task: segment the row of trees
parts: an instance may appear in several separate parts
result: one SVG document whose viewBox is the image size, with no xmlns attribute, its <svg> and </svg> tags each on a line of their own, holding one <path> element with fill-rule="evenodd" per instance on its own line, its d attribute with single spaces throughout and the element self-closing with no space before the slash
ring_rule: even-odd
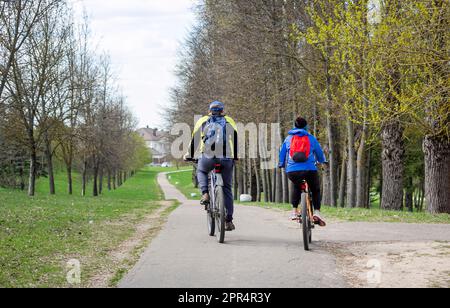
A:
<svg viewBox="0 0 450 308">
<path fill-rule="evenodd" d="M 179 84 L 172 91 L 173 106 L 169 111 L 168 123 L 188 122 L 213 99 L 220 99 L 227 103 L 227 112 L 238 121 L 245 123 L 280 123 L 284 136 L 293 125 L 293 121 L 299 114 L 309 119 L 312 133 L 318 136 L 326 151 L 330 164 L 323 177 L 323 203 L 334 206 L 368 207 L 379 197 L 382 209 L 395 210 L 406 208 L 421 210 L 426 206 L 431 213 L 450 213 L 450 145 L 448 92 L 449 88 L 449 2 L 444 0 L 415 1 L 411 0 L 356 0 L 352 1 L 332 0 L 260 0 L 238 1 L 204 0 L 198 7 L 198 23 L 186 41 L 178 68 Z M 255 200 L 274 202 L 289 201 L 289 182 L 279 170 L 260 170 L 261 160 L 244 159 L 236 171 L 236 194 L 251 193 Z"/>
<path fill-rule="evenodd" d="M 104 182 L 108 184 L 108 189 L 113 189 L 124 181 L 130 173 L 147 163 L 150 157 L 143 141 L 135 132 L 135 120 L 125 104 L 125 99 L 116 85 L 108 54 L 98 55 L 92 47 L 87 17 L 82 24 L 75 23 L 71 6 L 65 0 L 17 0 L 0 2 L 0 186 L 27 188 L 30 196 L 35 194 L 36 179 L 40 176 L 48 176 L 50 193 L 55 195 L 55 162 L 62 162 L 67 173 L 68 193 L 73 194 L 73 172 L 79 172 L 82 178 L 82 195 L 87 194 L 87 182 L 92 179 L 94 196 L 101 194 Z"/>
</svg>

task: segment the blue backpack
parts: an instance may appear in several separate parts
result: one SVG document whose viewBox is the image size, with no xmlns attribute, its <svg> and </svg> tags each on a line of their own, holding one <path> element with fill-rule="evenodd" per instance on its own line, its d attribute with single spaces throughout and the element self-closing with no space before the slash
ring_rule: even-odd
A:
<svg viewBox="0 0 450 308">
<path fill-rule="evenodd" d="M 204 126 L 203 131 L 203 140 L 205 148 L 204 154 L 210 157 L 216 157 L 221 158 L 225 157 L 224 148 L 226 145 L 226 130 L 227 122 L 224 116 L 211 116 Z"/>
</svg>

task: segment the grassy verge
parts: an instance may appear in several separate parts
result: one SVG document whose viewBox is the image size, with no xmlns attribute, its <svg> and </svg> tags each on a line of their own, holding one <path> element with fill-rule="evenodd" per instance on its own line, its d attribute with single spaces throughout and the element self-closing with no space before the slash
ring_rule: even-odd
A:
<svg viewBox="0 0 450 308">
<path fill-rule="evenodd" d="M 168 216 L 179 206 L 179 201 L 173 201 L 170 206 L 166 207 L 160 214 L 160 216 L 157 220 L 153 222 L 152 227 L 146 231 L 144 236 L 145 240 L 144 240 L 130 252 L 129 257 L 121 263 L 122 264 L 116 268 L 115 273 L 111 279 L 108 284 L 109 287 L 114 287 L 118 285 L 128 272 L 138 261 L 140 257 L 148 246 L 155 235 L 159 232 L 163 225 L 167 220 Z"/>
<path fill-rule="evenodd" d="M 188 199 L 192 200 L 196 200 L 200 198 L 199 194 L 200 194 L 198 189 L 193 186 L 192 181 L 192 168 L 187 168 L 189 169 L 184 170 L 181 172 L 172 173 L 168 175 L 169 182 L 173 185 L 177 187 L 177 189 L 181 191 Z M 192 197 L 192 194 L 196 194 L 196 197 Z"/>
<path fill-rule="evenodd" d="M 433 215 L 425 212 L 419 213 L 413 213 L 401 211 L 384 211 L 378 208 L 369 209 L 351 208 L 338 208 L 323 206 L 322 211 L 325 217 L 328 219 L 336 221 L 357 222 L 377 222 L 400 223 L 419 223 L 442 224 L 450 224 L 450 214 Z M 246 205 L 266 208 L 271 209 L 278 209 L 288 211 L 292 210 L 291 204 L 251 203 L 247 203 Z"/>
<path fill-rule="evenodd" d="M 381 222 L 404 223 L 427 223 L 450 224 L 450 215 L 446 214 L 436 215 L 432 215 L 424 212 L 420 213 L 414 213 L 399 211 L 382 211 L 377 204 L 371 209 L 353 209 L 343 208 L 323 207 L 323 212 L 327 219 L 340 221 L 361 222 Z M 183 172 L 171 174 L 170 182 L 173 184 L 187 197 L 191 199 L 198 199 L 198 197 L 194 198 L 191 197 L 191 193 L 198 193 L 198 190 L 193 187 L 192 183 L 191 172 Z M 289 211 L 292 207 L 288 204 L 256 203 L 249 203 L 244 205 L 284 210 Z"/>
<path fill-rule="evenodd" d="M 135 225 L 159 208 L 162 194 L 156 182 L 156 174 L 162 170 L 151 168 L 140 172 L 115 191 L 105 192 L 100 198 L 82 197 L 78 195 L 70 196 L 64 193 L 65 174 L 58 174 L 57 181 L 59 192 L 56 196 L 48 196 L 46 178 L 38 181 L 36 198 L 29 198 L 22 192 L 0 188 L 0 287 L 70 287 L 66 281 L 67 263 L 70 259 L 78 259 L 81 264 L 81 284 L 76 286 L 87 286 L 91 278 L 106 266 L 110 266 L 109 255 L 112 250 L 135 233 Z M 80 184 L 77 178 L 74 184 L 74 191 L 78 193 Z"/>
</svg>

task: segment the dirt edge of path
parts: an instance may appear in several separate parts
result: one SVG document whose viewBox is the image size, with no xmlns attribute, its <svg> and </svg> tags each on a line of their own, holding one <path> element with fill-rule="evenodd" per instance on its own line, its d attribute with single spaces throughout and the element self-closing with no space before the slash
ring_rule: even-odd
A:
<svg viewBox="0 0 450 308">
<path fill-rule="evenodd" d="M 321 244 L 325 249 L 336 256 L 338 271 L 343 275 L 349 286 L 359 288 L 450 288 L 450 242 L 427 241 L 421 242 L 381 242 L 367 243 L 363 242 L 353 243 L 336 243 L 327 242 Z"/>
<path fill-rule="evenodd" d="M 160 207 L 147 216 L 135 227 L 135 231 L 133 235 L 114 249 L 105 257 L 109 259 L 109 264 L 108 268 L 103 268 L 96 273 L 93 277 L 89 279 L 88 288 L 111 288 L 116 287 L 119 282 L 138 261 L 145 249 L 157 235 L 161 230 L 167 220 L 168 216 L 177 205 L 176 201 L 158 201 Z"/>
</svg>

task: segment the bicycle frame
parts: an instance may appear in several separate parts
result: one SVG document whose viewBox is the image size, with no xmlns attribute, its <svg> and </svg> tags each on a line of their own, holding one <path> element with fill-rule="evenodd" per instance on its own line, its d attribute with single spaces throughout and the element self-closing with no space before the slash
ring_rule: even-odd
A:
<svg viewBox="0 0 450 308">
<path fill-rule="evenodd" d="M 222 167 L 220 163 L 216 163 L 215 166 L 214 171 L 213 169 L 210 173 L 211 184 L 210 182 L 210 192 L 211 204 L 214 205 L 215 203 L 215 197 L 216 197 L 214 192 L 216 187 L 221 186 L 219 187 L 223 187 L 224 185 L 223 176 L 222 178 L 221 169 Z"/>
<path fill-rule="evenodd" d="M 302 194 L 306 194 L 306 203 L 308 215 L 310 221 L 314 221 L 313 214 L 314 216 L 313 206 L 311 200 L 311 196 L 309 186 L 307 182 L 306 181 L 301 184 L 300 188 L 302 192 Z"/>
</svg>

